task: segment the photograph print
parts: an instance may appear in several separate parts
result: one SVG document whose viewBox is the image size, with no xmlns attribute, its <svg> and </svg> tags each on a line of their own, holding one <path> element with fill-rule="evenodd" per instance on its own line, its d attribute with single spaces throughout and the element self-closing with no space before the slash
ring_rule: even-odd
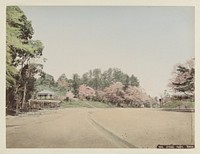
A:
<svg viewBox="0 0 200 154">
<path fill-rule="evenodd" d="M 195 12 L 194 7 L 188 6 L 16 6 L 6 6 L 6 111 L 6 148 L 135 148 L 140 149 L 144 148 L 159 149 L 195 149 L 195 79 L 194 28 Z"/>
</svg>

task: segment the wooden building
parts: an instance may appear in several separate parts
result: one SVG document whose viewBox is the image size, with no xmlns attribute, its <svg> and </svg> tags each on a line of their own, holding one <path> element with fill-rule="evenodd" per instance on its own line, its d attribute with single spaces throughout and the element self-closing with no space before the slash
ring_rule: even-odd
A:
<svg viewBox="0 0 200 154">
<path fill-rule="evenodd" d="M 29 105 L 29 109 L 32 110 L 38 110 L 46 108 L 56 108 L 60 106 L 61 101 L 57 100 L 55 100 L 54 96 L 54 92 L 51 92 L 47 90 L 44 90 L 37 93 L 37 99 L 30 99 L 28 105 Z"/>
<path fill-rule="evenodd" d="M 37 99 L 44 100 L 53 100 L 54 98 L 54 93 L 47 90 L 43 90 L 43 91 L 38 92 L 37 97 Z"/>
<path fill-rule="evenodd" d="M 29 102 L 29 109 L 32 110 L 39 110 L 47 108 L 56 108 L 60 107 L 60 104 L 61 102 L 57 100 L 38 100 L 30 99 Z"/>
</svg>

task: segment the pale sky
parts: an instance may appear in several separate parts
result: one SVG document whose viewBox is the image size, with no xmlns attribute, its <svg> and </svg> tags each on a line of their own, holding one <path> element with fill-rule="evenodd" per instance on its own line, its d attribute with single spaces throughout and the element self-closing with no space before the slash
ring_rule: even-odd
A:
<svg viewBox="0 0 200 154">
<path fill-rule="evenodd" d="M 25 7 L 20 7 L 25 13 L 29 20 L 31 20 L 35 32 L 34 39 L 38 39 L 42 41 L 45 47 L 42 56 L 48 60 L 44 65 L 44 71 L 54 76 L 55 80 L 64 72 L 68 78 L 71 78 L 73 73 L 77 73 L 81 75 L 91 69 L 98 68 L 105 70 L 116 67 L 121 69 L 124 73 L 133 74 L 138 78 L 142 87 L 152 96 L 160 96 L 167 87 L 174 65 L 178 63 L 183 63 L 194 56 L 194 7 L 135 7 L 88 7 L 84 6 L 80 7 L 62 7 L 64 6 L 50 7 L 27 6 Z"/>
</svg>

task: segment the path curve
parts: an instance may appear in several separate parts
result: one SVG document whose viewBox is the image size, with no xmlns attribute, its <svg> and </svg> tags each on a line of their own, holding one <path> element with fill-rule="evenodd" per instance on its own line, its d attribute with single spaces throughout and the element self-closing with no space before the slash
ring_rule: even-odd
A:
<svg viewBox="0 0 200 154">
<path fill-rule="evenodd" d="M 88 112 L 88 119 L 91 124 L 105 136 L 106 138 L 115 143 L 118 145 L 120 146 L 118 147 L 127 148 L 137 148 L 137 147 L 123 139 L 118 136 L 111 131 L 107 129 L 102 125 L 96 121 L 91 117 L 91 112 Z"/>
</svg>

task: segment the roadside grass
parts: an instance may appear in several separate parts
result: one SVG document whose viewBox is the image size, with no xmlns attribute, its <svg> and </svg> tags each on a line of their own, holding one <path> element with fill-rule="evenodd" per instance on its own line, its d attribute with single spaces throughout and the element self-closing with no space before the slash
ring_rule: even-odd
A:
<svg viewBox="0 0 200 154">
<path fill-rule="evenodd" d="M 106 103 L 94 101 L 82 101 L 78 100 L 80 101 L 70 101 L 66 102 L 68 101 L 63 101 L 61 104 L 62 107 L 67 108 L 79 108 L 83 107 L 88 108 L 111 108 L 115 106 Z"/>
<path fill-rule="evenodd" d="M 191 102 L 188 104 L 188 108 L 195 108 L 195 102 Z"/>
<path fill-rule="evenodd" d="M 174 102 L 169 102 L 163 105 L 163 108 L 189 108 L 187 109 L 191 108 L 193 108 L 191 109 L 195 108 L 195 102 L 185 101 L 172 101 Z"/>
<path fill-rule="evenodd" d="M 110 104 L 96 101 L 87 101 L 87 103 L 97 108 L 112 108 L 116 106 Z"/>
</svg>

